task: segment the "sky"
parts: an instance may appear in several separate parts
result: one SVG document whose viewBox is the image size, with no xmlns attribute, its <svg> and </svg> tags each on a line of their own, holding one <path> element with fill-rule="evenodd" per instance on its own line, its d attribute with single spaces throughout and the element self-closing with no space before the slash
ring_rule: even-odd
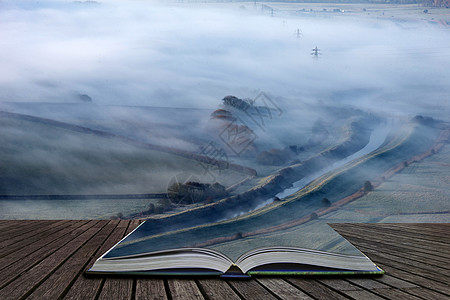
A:
<svg viewBox="0 0 450 300">
<path fill-rule="evenodd" d="M 86 4 L 68 1 L 0 1 L 0 102 L 80 102 L 79 95 L 87 94 L 96 104 L 215 108 L 226 94 L 252 98 L 262 91 L 283 102 L 283 109 L 295 108 L 298 101 L 332 101 L 390 113 L 427 114 L 442 118 L 449 116 L 450 48 L 450 30 L 422 22 L 398 23 L 390 21 L 310 18 L 281 14 L 272 17 L 266 12 L 255 10 L 252 3 L 244 3 L 245 10 L 237 5 L 190 5 L 160 4 L 147 1 L 117 0 Z M 321 49 L 319 59 L 311 57 L 311 51 L 316 45 Z M 302 36 L 297 38 L 295 31 L 301 29 Z"/>
</svg>

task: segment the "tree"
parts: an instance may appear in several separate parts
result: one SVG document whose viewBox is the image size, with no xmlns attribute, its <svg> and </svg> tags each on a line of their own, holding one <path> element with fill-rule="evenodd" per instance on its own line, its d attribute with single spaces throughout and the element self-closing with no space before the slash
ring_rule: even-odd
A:
<svg viewBox="0 0 450 300">
<path fill-rule="evenodd" d="M 175 183 L 169 187 L 168 192 L 169 198 L 176 204 L 180 203 L 187 204 L 194 204 L 202 202 L 211 203 L 213 199 L 222 198 L 228 195 L 228 193 L 223 185 L 217 183 L 211 184 L 195 182 L 186 182 L 185 184 L 179 183 Z"/>
<path fill-rule="evenodd" d="M 150 203 L 148 207 L 148 208 L 147 212 L 150 213 L 154 213 L 155 211 L 155 205 L 152 203 Z"/>
<path fill-rule="evenodd" d="M 164 208 L 161 206 L 156 206 L 154 210 L 155 215 L 156 214 L 160 214 L 164 212 Z"/>
<path fill-rule="evenodd" d="M 227 96 L 222 99 L 224 105 L 233 107 L 237 109 L 245 111 L 246 110 L 252 106 L 246 101 L 238 98 L 234 96 Z"/>
<path fill-rule="evenodd" d="M 327 198 L 323 198 L 322 201 L 321 200 L 323 206 L 327 207 L 331 206 L 331 203 L 329 199 Z"/>
<path fill-rule="evenodd" d="M 371 182 L 369 181 L 365 181 L 364 186 L 364 191 L 371 191 L 373 190 L 373 186 Z"/>
<path fill-rule="evenodd" d="M 170 208 L 172 205 L 171 200 L 167 198 L 164 198 L 159 201 L 160 206 L 162 207 L 164 211 L 170 209 Z"/>
</svg>

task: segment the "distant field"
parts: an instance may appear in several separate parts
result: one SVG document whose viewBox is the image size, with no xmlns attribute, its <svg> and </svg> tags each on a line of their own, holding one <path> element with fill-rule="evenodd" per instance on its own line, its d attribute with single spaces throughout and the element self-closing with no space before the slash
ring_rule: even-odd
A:
<svg viewBox="0 0 450 300">
<path fill-rule="evenodd" d="M 211 165 L 186 158 L 129 144 L 123 141 L 112 138 L 77 132 L 25 120 L 6 118 L 0 118 L 0 164 L 1 168 L 0 179 L 0 194 L 7 195 L 50 194 L 114 194 L 165 193 L 170 180 L 179 173 L 188 171 L 199 179 L 208 182 L 214 179 L 204 171 Z M 233 185 L 248 175 L 225 169 L 215 173 L 217 181 L 226 186 Z"/>
<path fill-rule="evenodd" d="M 148 209 L 150 203 L 157 203 L 157 199 L 104 199 L 100 200 L 0 200 L 0 219 L 55 219 L 108 219 L 121 213 L 125 216 L 129 214 L 133 214 L 141 212 Z"/>
<path fill-rule="evenodd" d="M 323 206 L 321 201 L 324 197 L 328 198 L 332 203 L 341 199 L 360 189 L 364 184 L 364 180 L 373 180 L 394 166 L 416 155 L 428 150 L 434 143 L 439 133 L 437 129 L 415 124 L 409 124 L 411 131 L 401 130 L 403 139 L 394 139 L 392 143 L 388 143 L 374 155 L 370 155 L 356 164 L 351 164 L 351 168 L 347 166 L 319 179 L 306 188 L 309 192 L 294 194 L 285 201 L 275 202 L 263 208 L 223 222 L 218 225 L 205 225 L 192 228 L 187 234 L 182 228 L 169 234 L 174 234 L 174 239 L 186 239 L 187 242 L 194 241 L 196 236 L 202 236 L 203 240 L 214 240 L 218 238 L 225 239 L 229 238 L 234 239 L 232 233 L 250 234 L 252 239 L 268 232 L 283 232 L 287 234 L 297 227 L 302 230 L 302 224 L 297 222 Z M 370 205 L 368 208 L 368 216 L 348 211 L 347 205 L 343 207 L 345 216 L 337 216 L 341 211 L 318 218 L 327 222 L 349 222 L 368 221 L 377 222 L 381 218 L 371 216 Z M 161 220 L 152 220 L 152 234 L 157 232 L 158 227 L 170 227 L 172 223 Z M 199 218 L 200 214 L 185 214 L 184 221 L 189 221 L 189 218 Z M 326 245 L 331 250 L 335 245 Z M 411 212 L 417 213 L 418 209 Z"/>
<path fill-rule="evenodd" d="M 330 221 L 334 219 L 341 222 L 348 220 L 354 220 L 360 222 L 430 222 L 435 220 L 439 222 L 450 221 L 450 176 L 450 146 L 447 144 L 440 152 L 420 162 L 414 163 L 382 184 L 367 195 L 347 205 L 337 212 L 326 216 Z M 445 214 L 439 214 L 439 212 L 448 212 Z"/>
<path fill-rule="evenodd" d="M 404 27 L 406 22 L 420 22 L 436 24 L 443 26 L 449 26 L 450 16 L 447 8 L 429 7 L 425 7 L 420 4 L 394 4 L 372 3 L 300 3 L 278 2 L 264 2 L 264 5 L 274 9 L 274 16 L 280 17 L 286 14 L 291 14 L 300 17 L 306 18 L 310 17 L 312 18 L 319 17 L 331 19 L 352 19 L 381 20 L 402 23 Z M 253 3 L 246 4 L 247 9 L 253 8 Z M 266 13 L 270 13 L 269 8 Z M 423 12 L 426 8 L 427 12 Z"/>
</svg>

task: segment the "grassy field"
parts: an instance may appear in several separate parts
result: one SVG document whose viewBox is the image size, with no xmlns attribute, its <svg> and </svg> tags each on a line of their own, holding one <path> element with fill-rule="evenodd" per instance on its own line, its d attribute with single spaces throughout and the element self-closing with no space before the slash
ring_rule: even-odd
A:
<svg viewBox="0 0 450 300">
<path fill-rule="evenodd" d="M 396 174 L 367 196 L 358 199 L 338 210 L 305 223 L 273 232 L 229 240 L 207 246 L 230 255 L 233 260 L 250 249 L 276 245 L 293 246 L 349 254 L 355 254 L 355 249 L 332 230 L 326 223 L 341 222 L 448 222 L 450 214 L 444 212 L 449 210 L 450 188 L 450 148 L 448 144 L 441 151 L 422 161 L 411 164 L 400 173 Z M 264 221 L 257 224 L 261 211 L 255 212 L 254 217 L 245 216 L 225 222 L 156 235 L 150 241 L 153 246 L 160 249 L 190 245 L 210 239 L 237 234 L 245 235 L 246 230 L 278 223 L 285 221 L 296 214 L 300 215 L 308 209 L 306 205 L 302 208 L 287 204 L 274 210 L 268 209 L 262 214 Z M 433 136 L 433 130 L 429 128 L 418 128 L 402 142 L 392 149 L 390 143 L 385 146 L 391 150 L 383 156 L 398 159 L 401 155 L 398 150 L 409 151 L 422 144 L 418 152 L 429 146 Z M 428 145 L 423 143 L 428 135 Z M 289 210 L 283 209 L 283 206 L 290 206 Z M 402 153 L 407 157 L 409 153 Z"/>
<path fill-rule="evenodd" d="M 158 199 L 103 199 L 99 200 L 0 200 L 0 219 L 18 220 L 29 219 L 47 219 L 51 220 L 58 219 L 66 219 L 70 220 L 77 219 L 108 219 L 121 213 L 125 216 L 129 214 L 135 214 L 148 209 L 150 203 L 158 204 Z"/>
<path fill-rule="evenodd" d="M 205 171 L 210 165 L 171 154 L 136 146 L 117 139 L 67 130 L 44 124 L 17 119 L 7 118 L 0 118 L 0 163 L 1 167 L 0 180 L 0 194 L 7 195 L 50 194 L 101 194 L 166 193 L 169 181 L 180 172 L 188 172 L 204 182 L 209 182 L 214 179 Z M 217 181 L 226 186 L 234 184 L 246 177 L 247 175 L 226 169 L 216 173 Z"/>
<path fill-rule="evenodd" d="M 411 164 L 401 172 L 395 175 L 369 194 L 348 204 L 336 211 L 323 216 L 318 219 L 278 232 L 227 242 L 211 247 L 215 249 L 237 253 L 241 253 L 252 247 L 270 246 L 274 244 L 281 245 L 292 243 L 307 248 L 346 253 L 351 253 L 351 247 L 334 235 L 326 223 L 345 222 L 450 222 L 450 147 L 448 144 L 439 152 L 422 161 Z"/>
<path fill-rule="evenodd" d="M 337 212 L 327 215 L 326 218 L 330 221 L 334 221 L 345 222 L 353 220 L 357 222 L 445 222 L 450 221 L 450 148 L 448 143 L 441 151 L 419 162 L 413 163 L 402 171 L 383 183 L 377 188 L 365 196 L 345 206 Z"/>
<path fill-rule="evenodd" d="M 410 124 L 412 131 L 401 139 L 394 139 L 392 143 L 388 143 L 376 155 L 372 155 L 354 165 L 350 168 L 346 167 L 313 183 L 309 193 L 305 193 L 301 195 L 294 195 L 292 199 L 282 202 L 278 202 L 237 218 L 215 224 L 204 225 L 189 229 L 181 228 L 175 231 L 162 234 L 158 230 L 158 226 L 168 228 L 169 224 L 160 223 L 156 220 L 151 220 L 148 225 L 149 235 L 156 234 L 151 240 L 153 244 L 157 240 L 160 248 L 171 247 L 174 240 L 184 245 L 193 244 L 197 241 L 213 241 L 218 240 L 217 247 L 222 247 L 222 241 L 226 241 L 223 245 L 234 245 L 241 250 L 248 246 L 247 238 L 242 241 L 232 236 L 245 235 L 249 233 L 255 237 L 250 238 L 255 245 L 264 245 L 265 241 L 276 239 L 297 242 L 292 237 L 305 230 L 313 233 L 307 239 L 314 239 L 314 232 L 319 235 L 320 230 L 303 229 L 317 221 L 308 222 L 300 225 L 296 221 L 322 207 L 321 200 L 326 196 L 332 203 L 352 193 L 352 189 L 360 189 L 363 185 L 365 180 L 369 180 L 379 176 L 395 165 L 427 150 L 434 142 L 440 130 L 427 127 Z M 369 214 L 365 215 L 351 212 L 346 205 L 343 210 L 328 215 L 319 219 L 322 223 L 338 221 L 345 222 L 372 221 L 380 221 L 380 216 L 370 216 L 370 205 L 367 207 Z M 330 249 L 339 248 L 335 241 L 324 240 L 310 246 Z M 268 234 L 260 229 L 281 228 L 283 229 Z M 335 214 L 345 213 L 338 218 Z M 251 234 L 253 232 L 262 232 L 262 234 Z M 410 211 L 418 213 L 417 208 Z M 441 204 L 445 207 L 445 199 Z"/>
</svg>

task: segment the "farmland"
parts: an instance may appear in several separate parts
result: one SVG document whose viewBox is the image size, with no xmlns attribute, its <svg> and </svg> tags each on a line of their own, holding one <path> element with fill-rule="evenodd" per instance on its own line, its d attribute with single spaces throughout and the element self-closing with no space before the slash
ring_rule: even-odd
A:
<svg viewBox="0 0 450 300">
<path fill-rule="evenodd" d="M 413 163 L 400 172 L 395 175 L 365 196 L 349 204 L 342 208 L 337 212 L 326 216 L 329 221 L 337 221 L 354 220 L 360 222 L 430 222 L 434 221 L 443 222 L 449 222 L 450 210 L 449 202 L 450 196 L 450 163 L 450 148 L 447 144 L 441 151 L 419 162 Z"/>
<path fill-rule="evenodd" d="M 42 123 L 38 123 L 18 118 L 10 118 L 2 117 L 0 121 L 1 128 L 0 135 L 0 164 L 2 168 L 0 175 L 0 195 L 52 195 L 103 194 L 107 195 L 128 194 L 166 193 L 169 182 L 184 170 L 188 170 L 201 180 L 207 181 L 212 179 L 205 172 L 206 163 L 172 154 L 153 150 L 117 139 L 68 130 Z M 159 203 L 157 199 L 103 200 L 76 200 L 66 201 L 61 199 L 49 201 L 16 200 L 0 201 L 2 218 L 108 218 L 119 213 L 126 215 L 148 209 L 149 203 Z M 237 183 L 249 175 L 224 168 L 216 180 L 227 186 Z"/>
</svg>

